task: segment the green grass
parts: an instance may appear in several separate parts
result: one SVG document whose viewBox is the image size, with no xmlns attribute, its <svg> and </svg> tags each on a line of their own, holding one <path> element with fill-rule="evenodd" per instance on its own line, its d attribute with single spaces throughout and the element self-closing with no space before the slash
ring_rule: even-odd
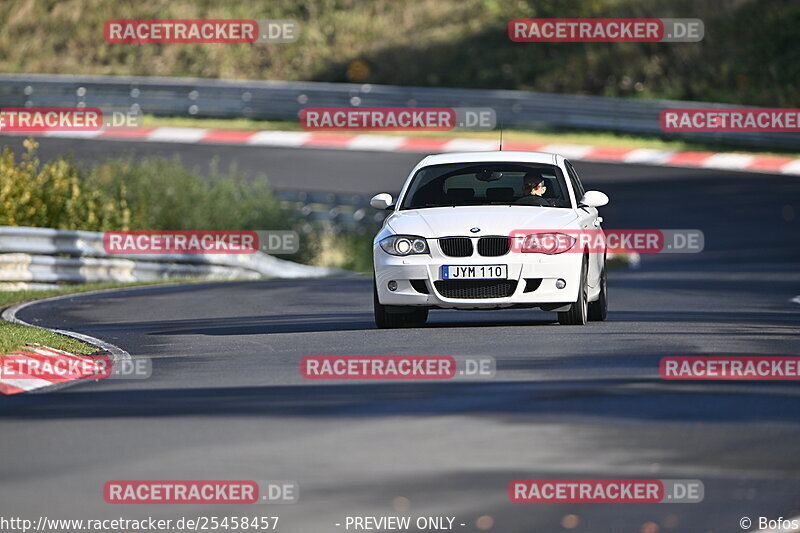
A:
<svg viewBox="0 0 800 533">
<path fill-rule="evenodd" d="M 667 140 L 654 137 L 605 132 L 542 131 L 530 130 L 507 129 L 503 132 L 504 142 L 525 142 L 546 144 L 555 143 L 602 146 L 634 149 L 643 148 L 676 151 L 718 151 L 722 150 L 751 155 L 763 155 L 800 158 L 800 152 L 792 151 L 779 151 L 720 144 L 699 143 L 676 140 Z M 157 117 L 148 115 L 143 118 L 143 126 L 148 127 L 181 127 L 213 129 L 296 131 L 303 131 L 298 122 L 282 121 L 263 121 L 248 119 L 213 119 L 178 117 Z M 329 133 L 347 135 L 355 133 L 400 136 L 483 139 L 499 140 L 499 131 L 412 132 L 372 132 L 358 131 Z"/>
<path fill-rule="evenodd" d="M 8 354 L 16 350 L 22 349 L 25 345 L 38 344 L 76 354 L 91 354 L 97 351 L 95 347 L 83 342 L 39 328 L 29 327 L 0 321 L 0 356 Z"/>
</svg>

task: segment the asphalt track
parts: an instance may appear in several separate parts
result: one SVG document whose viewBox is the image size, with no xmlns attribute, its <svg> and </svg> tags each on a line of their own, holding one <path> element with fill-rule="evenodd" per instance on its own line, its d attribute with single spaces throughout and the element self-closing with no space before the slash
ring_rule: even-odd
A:
<svg viewBox="0 0 800 533">
<path fill-rule="evenodd" d="M 662 382 L 658 377 L 658 359 L 668 355 L 799 355 L 800 305 L 789 301 L 800 293 L 800 181 L 794 177 L 626 165 L 577 163 L 585 184 L 608 193 L 612 203 L 601 211 L 609 228 L 695 228 L 705 231 L 706 250 L 699 254 L 644 256 L 640 270 L 611 273 L 609 321 L 582 327 L 558 327 L 554 314 L 522 310 L 494 312 L 434 311 L 426 328 L 379 331 L 372 325 L 370 279 L 218 283 L 140 289 L 74 298 L 28 307 L 19 317 L 30 322 L 82 332 L 112 342 L 138 356 L 153 356 L 154 370 L 151 380 L 91 382 L 53 393 L 5 398 L 0 409 L 3 459 L 0 503 L 3 515 L 70 518 L 279 515 L 283 532 L 336 532 L 347 515 L 456 515 L 456 531 L 473 532 L 479 516 L 492 516 L 496 532 L 562 532 L 564 516 L 578 516 L 577 532 L 740 532 L 739 519 L 800 515 L 800 388 L 790 383 Z M 180 153 L 185 161 L 203 167 L 212 155 L 250 174 L 265 172 L 275 186 L 361 192 L 396 191 L 420 155 L 341 151 L 149 144 L 42 139 L 43 156 L 71 149 L 79 160 L 91 160 L 124 150 L 140 155 Z M 298 370 L 301 356 L 317 354 L 428 354 L 496 357 L 499 372 L 492 381 L 423 383 L 339 383 L 303 381 Z M 112 479 L 293 479 L 300 484 L 300 502 L 281 506 L 112 506 L 102 500 L 102 484 Z M 507 497 L 508 482 L 520 478 L 639 478 L 703 480 L 706 500 L 698 504 L 511 504 Z M 18 148 L 18 138 L 0 138 Z"/>
</svg>

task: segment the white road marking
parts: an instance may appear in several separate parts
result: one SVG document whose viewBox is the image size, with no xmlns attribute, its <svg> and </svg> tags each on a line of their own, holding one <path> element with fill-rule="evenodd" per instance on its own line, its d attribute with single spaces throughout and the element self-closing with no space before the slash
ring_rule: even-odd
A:
<svg viewBox="0 0 800 533">
<path fill-rule="evenodd" d="M 161 127 L 156 129 L 145 138 L 150 141 L 159 141 L 183 143 L 194 143 L 199 141 L 205 136 L 208 131 L 207 129 Z"/>
</svg>

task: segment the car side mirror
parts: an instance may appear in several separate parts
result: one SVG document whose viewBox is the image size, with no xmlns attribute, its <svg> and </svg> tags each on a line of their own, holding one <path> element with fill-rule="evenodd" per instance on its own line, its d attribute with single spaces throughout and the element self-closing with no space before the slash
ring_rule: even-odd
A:
<svg viewBox="0 0 800 533">
<path fill-rule="evenodd" d="M 373 197 L 370 201 L 370 205 L 374 208 L 380 210 L 386 210 L 394 207 L 394 202 L 393 198 L 390 194 L 386 193 L 379 193 Z"/>
<path fill-rule="evenodd" d="M 585 192 L 583 196 L 579 202 L 579 207 L 600 207 L 608 204 L 609 200 L 608 196 L 602 192 L 594 190 L 590 190 Z"/>
</svg>

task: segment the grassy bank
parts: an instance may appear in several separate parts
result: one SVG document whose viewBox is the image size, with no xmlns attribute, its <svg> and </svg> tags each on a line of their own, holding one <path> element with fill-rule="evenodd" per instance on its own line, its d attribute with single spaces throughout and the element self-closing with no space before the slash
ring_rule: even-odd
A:
<svg viewBox="0 0 800 533">
<path fill-rule="evenodd" d="M 0 3 L 0 68 L 3 72 L 180 76 L 283 80 L 344 81 L 421 86 L 515 89 L 630 97 L 650 97 L 714 101 L 766 106 L 797 107 L 800 102 L 800 51 L 796 45 L 800 23 L 800 4 L 787 0 L 608 0 L 411 0 L 400 2 L 392 0 L 274 0 L 257 4 L 243 0 L 142 0 L 135 2 L 114 2 L 107 0 L 20 0 Z M 699 43 L 514 43 L 507 37 L 507 23 L 513 18 L 547 18 L 594 17 L 689 17 L 703 19 L 706 37 Z M 283 44 L 109 44 L 103 39 L 103 23 L 108 19 L 202 19 L 295 19 L 301 26 L 298 42 Z"/>
<path fill-rule="evenodd" d="M 0 356 L 8 354 L 16 350 L 23 349 L 26 345 L 37 344 L 76 354 L 91 354 L 97 352 L 96 348 L 86 343 L 42 329 L 4 322 L 0 322 Z"/>
</svg>

